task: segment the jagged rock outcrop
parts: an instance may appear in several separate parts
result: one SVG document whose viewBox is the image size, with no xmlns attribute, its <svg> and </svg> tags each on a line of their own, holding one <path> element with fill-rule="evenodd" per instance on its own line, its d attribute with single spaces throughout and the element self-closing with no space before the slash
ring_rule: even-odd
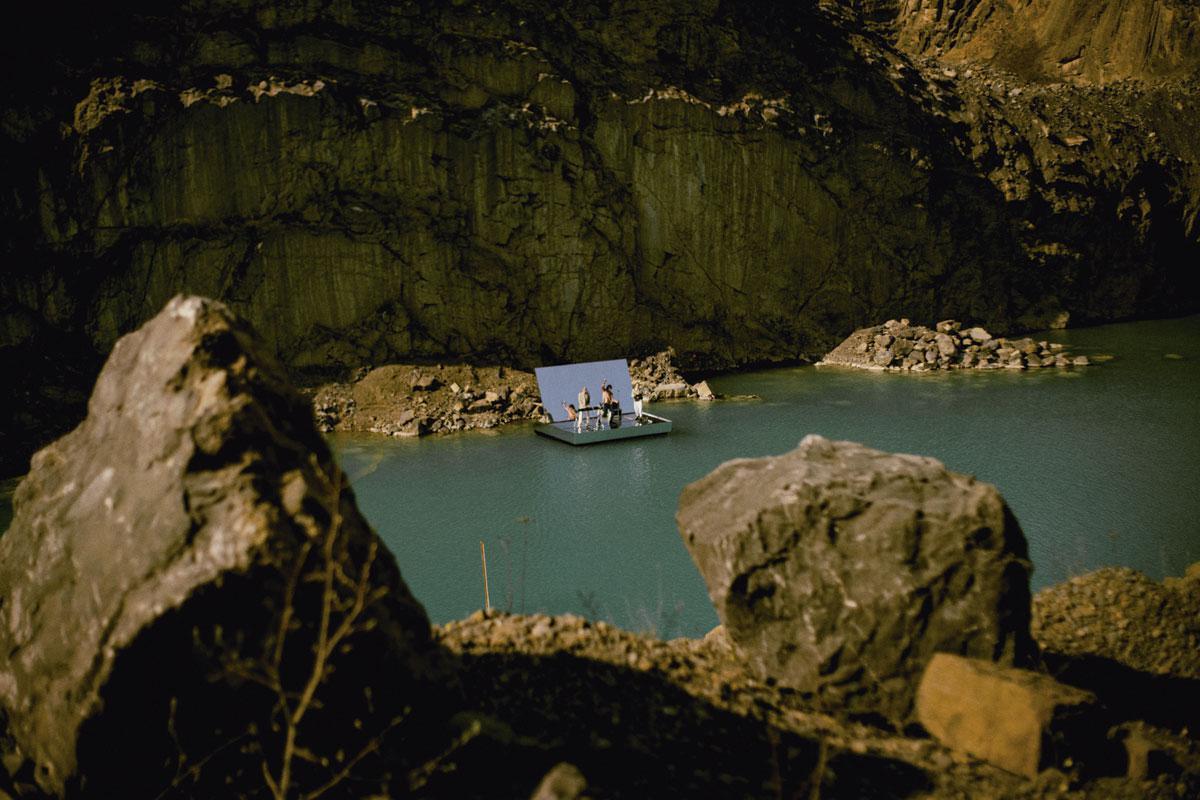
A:
<svg viewBox="0 0 1200 800">
<path fill-rule="evenodd" d="M 904 313 L 924 323 L 949 316 L 975 319 L 994 331 L 1040 325 L 1066 311 L 1078 323 L 1196 309 L 1199 190 L 1196 84 L 1027 87 L 1020 77 L 919 61 L 863 28 L 862 18 L 834 4 L 637 1 L 613 11 L 587 2 L 412 3 L 380 7 L 241 1 L 100 14 L 84 8 L 70 37 L 49 21 L 6 53 L 19 78 L 4 85 L 0 151 L 12 188 L 0 201 L 9 271 L 0 286 L 0 359 L 39 389 L 25 406 L 36 410 L 53 369 L 30 370 L 27 352 L 50 352 L 54 363 L 88 364 L 180 290 L 216 296 L 250 319 L 288 368 L 342 374 L 359 366 L 469 356 L 517 366 L 651 353 L 673 344 L 687 369 L 817 357 L 852 329 Z M 24 429 L 53 422 L 35 410 Z M 16 425 L 0 447 L 23 437 Z"/>
<path fill-rule="evenodd" d="M 682 491 L 677 518 L 680 532 L 705 581 L 724 628 L 754 673 L 806 693 L 837 713 L 877 714 L 899 726 L 908 720 L 919 675 L 934 652 L 945 650 L 1019 666 L 1030 663 L 1034 650 L 1029 628 L 1029 568 L 1025 538 L 996 488 L 950 471 L 934 459 L 882 453 L 859 445 L 810 435 L 793 451 L 782 456 L 729 461 Z"/>
<path fill-rule="evenodd" d="M 385 732 L 402 733 L 436 697 L 429 624 L 422 606 L 410 596 L 392 557 L 359 513 L 352 493 L 313 424 L 310 405 L 288 386 L 279 368 L 223 305 L 199 298 L 176 297 L 154 319 L 116 344 L 91 395 L 88 418 L 74 431 L 40 452 L 16 493 L 14 521 L 0 541 L 0 705 L 7 722 L 5 765 L 54 794 L 84 792 L 91 796 L 156 796 L 165 789 L 187 796 L 231 796 L 261 790 L 267 778 L 287 793 L 361 770 L 379 779 L 380 765 L 350 760 L 376 751 Z"/>
<path fill-rule="evenodd" d="M 897 44 L 910 52 L 935 54 L 944 62 L 988 63 L 1037 82 L 1069 80 L 1102 83 L 1131 78 L 1161 78 L 1191 75 L 1200 63 L 1200 8 L 1186 0 L 938 0 L 877 0 L 866 10 L 877 21 L 888 21 L 895 27 Z"/>
</svg>

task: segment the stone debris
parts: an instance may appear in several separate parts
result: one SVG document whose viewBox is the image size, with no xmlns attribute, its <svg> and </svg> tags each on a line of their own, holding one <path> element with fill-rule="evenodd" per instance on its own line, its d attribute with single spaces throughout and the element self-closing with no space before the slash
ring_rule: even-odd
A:
<svg viewBox="0 0 1200 800">
<path fill-rule="evenodd" d="M 1012 339 L 992 336 L 986 329 L 976 326 L 964 330 L 960 322 L 953 320 L 938 322 L 935 329 L 913 324 L 907 319 L 888 321 L 882 325 L 858 330 L 827 354 L 819 364 L 883 370 L 920 372 L 951 369 L 1033 369 L 1045 367 L 1067 368 L 1088 366 L 1090 362 L 1086 356 L 1071 357 L 1062 344 L 1028 338 Z"/>
<path fill-rule="evenodd" d="M 543 414 L 533 373 L 497 366 L 394 364 L 367 370 L 351 382 L 324 384 L 313 393 L 313 407 L 318 428 L 323 431 L 360 431 L 403 437 L 492 429 L 507 423 L 537 419 Z"/>
<path fill-rule="evenodd" d="M 954 787 L 987 786 L 993 796 L 1004 796 L 1018 788 L 1018 779 L 986 765 L 943 761 L 944 750 L 925 739 L 915 741 L 885 729 L 838 719 L 805 708 L 795 693 L 750 674 L 738 654 L 722 646 L 691 639 L 660 640 L 573 615 L 519 615 L 478 612 L 466 619 L 434 627 L 435 639 L 462 664 L 461 681 L 469 703 L 544 742 L 570 742 L 558 755 L 587 776 L 587 795 L 598 797 L 812 797 L 895 797 L 923 791 L 927 797 L 954 797 Z"/>
<path fill-rule="evenodd" d="M 1200 681 L 1200 562 L 1191 566 L 1183 577 L 1169 577 L 1160 583 L 1131 568 L 1109 567 L 1071 579 L 1038 592 L 1033 599 L 1032 632 L 1044 649 L 1065 656 L 1097 656 L 1139 672 Z"/>
<path fill-rule="evenodd" d="M 1108 755 L 1106 727 L 1094 695 L 1059 683 L 1046 675 L 946 653 L 936 653 L 928 663 L 916 693 L 917 719 L 936 739 L 952 749 L 973 755 L 1008 771 L 1031 778 L 1050 767 L 1069 767 L 1093 757 Z"/>
<path fill-rule="evenodd" d="M 311 391 L 316 424 L 321 431 L 361 431 L 401 437 L 454 433 L 469 430 L 489 430 L 508 423 L 538 420 L 544 418 L 535 376 L 529 372 L 501 366 L 391 364 L 383 367 L 359 369 L 349 382 L 327 383 Z M 718 399 L 705 381 L 691 386 L 678 370 L 673 349 L 646 358 L 630 360 L 630 371 L 634 392 L 643 394 L 645 404 L 678 399 Z"/>
<path fill-rule="evenodd" d="M 676 353 L 673 347 L 645 358 L 635 358 L 630 360 L 630 373 L 634 394 L 640 394 L 648 402 L 657 402 L 670 399 L 694 399 L 699 397 L 699 384 L 692 386 L 680 373 L 676 364 Z"/>
<path fill-rule="evenodd" d="M 995 487 L 949 471 L 935 459 L 884 453 L 849 442 L 834 442 L 812 434 L 784 456 L 729 461 L 682 491 L 676 519 L 690 553 L 703 577 L 727 635 L 757 675 L 814 696 L 821 706 L 837 713 L 876 714 L 901 727 L 909 717 L 917 680 L 933 652 L 948 650 L 1018 665 L 1030 664 L 1034 650 L 1029 630 L 1029 571 L 1026 541 L 1019 526 Z"/>
<path fill-rule="evenodd" d="M 551 766 L 565 759 L 588 776 L 588 794 L 599 797 L 696 796 L 778 797 L 814 795 L 804 778 L 817 772 L 809 742 L 823 742 L 828 757 L 820 797 L 1010 798 L 1014 800 L 1113 798 L 1124 800 L 1191 800 L 1200 788 L 1200 742 L 1188 734 L 1137 724 L 1111 730 L 1103 718 L 1076 743 L 1054 742 L 1071 753 L 1032 780 L 931 738 L 818 712 L 803 695 L 752 670 L 741 652 L 728 644 L 720 625 L 704 638 L 664 641 L 572 615 L 480 613 L 434 628 L 435 639 L 462 664 L 461 681 L 470 705 L 545 743 L 571 741 L 571 747 L 558 750 L 530 784 L 531 788 Z M 1128 775 L 1122 748 L 1146 749 L 1149 777 Z M 790 752 L 788 772 L 771 777 L 771 753 Z M 1041 674 L 1033 683 L 1055 682 Z M 1074 690 L 1057 686 L 1066 697 Z"/>
</svg>

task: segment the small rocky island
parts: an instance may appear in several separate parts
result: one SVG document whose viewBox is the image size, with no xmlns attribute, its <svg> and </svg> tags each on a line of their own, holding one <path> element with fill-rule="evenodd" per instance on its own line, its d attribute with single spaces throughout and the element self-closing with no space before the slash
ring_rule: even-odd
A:
<svg viewBox="0 0 1200 800">
<path fill-rule="evenodd" d="M 85 422 L 37 455 L 17 492 L 14 522 L 0 541 L 0 798 L 219 797 L 643 798 L 663 796 L 765 798 L 1195 798 L 1200 783 L 1200 564 L 1161 584 L 1126 568 L 1102 570 L 1030 597 L 1028 547 L 1020 526 L 997 489 L 933 460 L 809 436 L 790 454 L 729 461 L 682 491 L 676 520 L 722 622 L 705 638 L 662 641 L 573 616 L 484 614 L 433 627 L 395 560 L 363 517 L 303 398 L 251 330 L 219 302 L 179 297 L 139 330 L 119 341 L 96 383 Z"/>
<path fill-rule="evenodd" d="M 393 364 L 379 367 L 364 367 L 355 371 L 347 381 L 327 383 L 311 390 L 317 426 L 322 432 L 343 431 L 362 431 L 399 437 L 493 429 L 506 423 L 539 419 L 545 415 L 533 373 L 504 366 L 478 366 L 467 364 Z M 691 385 L 679 371 L 673 348 L 629 361 L 633 389 L 651 403 L 679 399 L 716 400 L 716 396 L 704 381 Z"/>
<path fill-rule="evenodd" d="M 1014 339 L 993 336 L 984 328 L 977 326 L 966 328 L 955 319 L 938 322 L 935 329 L 913 324 L 907 319 L 893 320 L 880 325 L 857 330 L 824 357 L 818 365 L 846 366 L 866 369 L 919 372 L 952 369 L 1027 369 L 1047 367 L 1064 368 L 1087 366 L 1090 362 L 1087 356 L 1071 357 L 1062 344 L 1028 338 Z"/>
</svg>

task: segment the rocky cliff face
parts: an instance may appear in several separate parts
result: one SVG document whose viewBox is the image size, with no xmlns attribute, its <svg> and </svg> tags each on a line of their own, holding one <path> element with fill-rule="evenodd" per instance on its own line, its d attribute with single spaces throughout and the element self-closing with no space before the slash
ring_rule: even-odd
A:
<svg viewBox="0 0 1200 800">
<path fill-rule="evenodd" d="M 0 346 L 26 384 L 72 387 L 101 354 L 180 290 L 218 297 L 249 318 L 289 368 L 328 371 L 369 363 L 472 356 L 523 366 L 677 348 L 684 366 L 720 366 L 818 355 L 851 330 L 890 317 L 975 319 L 995 330 L 1039 326 L 1066 311 L 1076 323 L 1195 309 L 1199 144 L 1184 120 L 1197 113 L 1195 82 L 1095 86 L 1085 64 L 1075 85 L 1032 85 L 988 67 L 951 69 L 921 56 L 947 46 L 956 60 L 985 24 L 948 28 L 949 16 L 984 17 L 984 2 L 933 13 L 923 4 L 734 4 L 653 0 L 614 4 L 576 2 L 412 3 L 383 6 L 241 1 L 77 14 L 66 28 L 56 6 L 40 27 L 16 32 L 0 144 L 11 185 L 2 202 L 8 270 L 0 290 Z M 1177 12 L 1161 37 L 1172 59 L 1146 61 L 1146 76 L 1173 75 L 1190 69 L 1189 13 Z M 1035 30 L 1037 42 L 1057 43 L 1066 19 L 1099 30 L 1062 0 L 1046 7 L 1067 9 Z M 1109 63 L 1095 53 L 1115 44 L 1093 32 L 1084 62 Z M 892 18 L 886 37 L 869 25 Z"/>
<path fill-rule="evenodd" d="M 936 54 L 950 61 L 988 62 L 1033 80 L 1104 83 L 1126 79 L 1177 77 L 1193 74 L 1200 55 L 1200 8 L 1187 0 L 996 0 L 887 0 L 868 5 L 877 18 L 893 22 L 900 46 L 911 52 Z"/>
</svg>

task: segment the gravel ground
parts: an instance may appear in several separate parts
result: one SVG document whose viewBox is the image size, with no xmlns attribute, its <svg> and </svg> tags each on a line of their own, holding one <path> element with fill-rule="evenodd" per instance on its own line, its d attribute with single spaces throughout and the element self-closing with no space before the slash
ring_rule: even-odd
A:
<svg viewBox="0 0 1200 800">
<path fill-rule="evenodd" d="M 1031 782 L 939 745 L 914 726 L 899 732 L 810 711 L 796 692 L 750 677 L 718 628 L 703 640 L 657 640 L 573 616 L 478 614 L 437 628 L 434 635 L 458 663 L 468 704 L 489 718 L 505 721 L 510 768 L 519 775 L 531 752 L 539 765 L 566 761 L 578 767 L 588 781 L 588 797 L 699 796 L 758 797 L 1097 798 L 1192 798 L 1200 796 L 1200 742 L 1194 729 L 1117 715 L 1112 736 L 1139 736 L 1166 757 L 1166 767 L 1142 780 L 1125 777 L 1090 777 L 1079 771 L 1048 770 Z M 1159 584 L 1131 570 L 1106 569 L 1045 590 L 1034 599 L 1034 633 L 1048 655 L 1047 669 L 1063 671 L 1063 658 L 1110 659 L 1127 668 L 1125 686 L 1133 692 L 1156 690 L 1127 680 L 1130 675 L 1190 682 L 1199 675 L 1196 637 L 1200 623 L 1200 568 L 1197 564 L 1186 577 Z M 470 768 L 469 757 L 458 768 Z"/>
</svg>

